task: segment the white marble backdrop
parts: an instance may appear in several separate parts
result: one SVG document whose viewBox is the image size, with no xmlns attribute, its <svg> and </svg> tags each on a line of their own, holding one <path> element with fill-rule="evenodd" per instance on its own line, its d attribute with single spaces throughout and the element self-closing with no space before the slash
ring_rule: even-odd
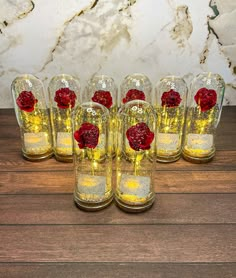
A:
<svg viewBox="0 0 236 278">
<path fill-rule="evenodd" d="M 227 83 L 225 99 L 225 105 L 236 105 L 236 0 L 230 0 L 98 0 L 0 0 L 0 89 L 1 97 L 0 108 L 7 107 L 13 107 L 10 90 L 10 84 L 17 75 L 24 73 L 32 73 L 42 79 L 46 88 L 51 76 L 61 73 L 67 73 L 79 77 L 83 86 L 92 75 L 99 73 L 107 74 L 113 77 L 118 85 L 128 73 L 141 72 L 147 75 L 154 84 L 163 76 L 171 74 L 183 76 L 188 83 L 193 76 L 203 71 L 212 71 L 221 74 Z"/>
</svg>

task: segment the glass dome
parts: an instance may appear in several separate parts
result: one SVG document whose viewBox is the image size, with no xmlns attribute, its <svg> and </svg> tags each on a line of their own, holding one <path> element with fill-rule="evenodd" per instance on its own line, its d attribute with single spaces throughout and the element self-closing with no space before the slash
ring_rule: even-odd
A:
<svg viewBox="0 0 236 278">
<path fill-rule="evenodd" d="M 187 86 L 185 82 L 182 78 L 175 76 L 168 76 L 161 79 L 159 83 L 157 84 L 155 92 L 154 105 L 157 115 L 157 142 L 156 153 L 157 161 L 162 162 L 171 162 L 175 161 L 179 159 L 181 154 L 182 140 L 183 130 L 185 117 L 187 97 Z"/>
<path fill-rule="evenodd" d="M 52 147 L 52 143 L 50 121 L 45 99 L 43 83 L 36 77 L 29 74 L 26 74 L 16 77 L 12 83 L 11 88 L 13 99 L 16 116 L 20 129 L 21 134 L 22 150 L 23 157 L 29 160 L 34 161 L 45 159 L 51 157 L 53 154 Z"/>
<path fill-rule="evenodd" d="M 150 104 L 141 100 L 135 100 L 127 103 L 119 110 L 118 117 L 118 129 L 116 167 L 116 185 L 115 198 L 118 205 L 121 209 L 132 212 L 136 212 L 143 211 L 151 207 L 155 198 L 155 194 L 153 188 L 153 162 L 155 159 L 155 133 L 156 119 L 155 112 Z"/>
<path fill-rule="evenodd" d="M 73 117 L 74 166 L 75 176 L 75 182 L 74 199 L 79 208 L 92 211 L 101 209 L 109 205 L 113 199 L 112 182 L 112 161 L 111 156 L 108 151 L 109 117 L 108 109 L 103 105 L 93 102 L 87 102 L 78 107 L 75 111 Z"/>
<path fill-rule="evenodd" d="M 219 74 L 209 73 L 202 73 L 196 76 L 193 80 L 190 87 L 190 92 L 188 104 L 188 109 L 186 119 L 184 140 L 182 153 L 184 158 L 189 161 L 197 163 L 209 162 L 215 156 L 215 133 L 220 119 L 225 89 L 225 83 L 222 77 Z"/>
<path fill-rule="evenodd" d="M 72 154 L 73 150 L 72 141 L 72 119 L 71 121 L 73 111 L 78 104 L 81 103 L 80 84 L 78 79 L 69 75 L 65 74 L 59 74 L 61 75 L 54 76 L 51 80 L 48 88 L 50 107 L 50 115 L 53 133 L 53 147 L 55 156 L 57 160 L 67 162 L 72 162 L 73 159 Z"/>
<path fill-rule="evenodd" d="M 120 92 L 120 96 L 118 101 L 119 105 L 120 106 L 121 106 L 128 102 L 132 100 L 141 100 L 145 101 L 149 103 L 152 103 L 153 98 L 152 91 L 152 85 L 149 79 L 146 75 L 139 73 L 133 73 L 135 74 L 128 75 L 125 77 L 121 85 Z"/>
<path fill-rule="evenodd" d="M 85 93 L 83 95 L 83 102 L 94 101 L 92 102 L 100 103 L 100 104 L 105 106 L 109 111 L 110 115 L 109 126 L 109 152 L 113 157 L 115 156 L 116 140 L 116 126 L 117 104 L 117 87 L 113 79 L 113 78 L 110 77 L 106 75 L 95 75 L 88 81 L 85 89 Z"/>
</svg>

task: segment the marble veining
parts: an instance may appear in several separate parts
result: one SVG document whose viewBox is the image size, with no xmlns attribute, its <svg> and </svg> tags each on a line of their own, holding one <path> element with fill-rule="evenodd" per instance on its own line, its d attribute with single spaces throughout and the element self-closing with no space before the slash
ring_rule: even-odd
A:
<svg viewBox="0 0 236 278">
<path fill-rule="evenodd" d="M 191 15 L 190 17 L 188 6 L 184 5 L 182 6 L 178 6 L 176 9 L 176 14 L 175 25 L 171 31 L 171 36 L 175 41 L 176 39 L 177 43 L 180 47 L 184 47 L 185 45 L 185 41 L 188 40 L 192 33 L 193 29 L 191 18 Z"/>
<path fill-rule="evenodd" d="M 59 73 L 67 73 L 79 77 L 83 86 L 90 77 L 97 73 L 103 73 L 113 76 L 118 86 L 126 75 L 135 72 L 141 72 L 149 76 L 154 85 L 161 77 L 171 74 L 183 76 L 188 84 L 196 73 L 204 71 L 214 71 L 222 75 L 226 82 L 227 86 L 224 104 L 231 105 L 236 104 L 236 2 L 229 0 L 158 0 L 79 0 L 64 0 L 60 1 L 52 0 L 0 0 L 0 68 L 1 102 L 0 107 L 13 107 L 12 100 L 10 96 L 10 85 L 15 76 L 22 73 L 32 73 L 42 79 L 46 88 L 51 77 Z"/>
<path fill-rule="evenodd" d="M 0 33 L 3 33 L 3 29 L 7 27 L 8 25 L 13 24 L 15 20 L 24 18 L 26 16 L 33 10 L 35 5 L 33 1 L 28 0 L 28 1 L 23 0 L 7 1 L 1 0 L 0 3 L 1 7 L 0 12 Z M 7 11 L 11 11 L 10 13 Z"/>
<path fill-rule="evenodd" d="M 221 0 L 214 0 L 210 1 L 210 5 L 215 15 L 209 18 L 209 26 L 210 32 L 212 32 L 215 36 L 218 41 L 218 46 L 223 55 L 227 59 L 228 65 L 234 77 L 233 82 L 227 84 L 228 91 L 226 95 L 225 102 L 227 104 L 233 103 L 236 104 L 236 80 L 235 76 L 236 72 L 236 22 L 235 17 L 236 19 L 236 2 L 228 0 L 223 1 Z"/>
</svg>

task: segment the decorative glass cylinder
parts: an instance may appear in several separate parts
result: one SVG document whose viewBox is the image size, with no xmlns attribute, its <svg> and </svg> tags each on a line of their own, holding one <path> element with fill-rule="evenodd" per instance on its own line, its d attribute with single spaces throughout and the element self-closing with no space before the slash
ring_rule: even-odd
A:
<svg viewBox="0 0 236 278">
<path fill-rule="evenodd" d="M 41 81 L 34 76 L 29 74 L 27 74 L 16 77 L 12 83 L 11 88 L 12 93 L 13 97 L 16 116 L 20 129 L 21 134 L 22 150 L 23 155 L 27 160 L 34 161 L 42 160 L 50 157 L 53 155 L 51 135 L 50 121 L 48 111 L 46 105 L 43 85 Z"/>
<path fill-rule="evenodd" d="M 118 117 L 118 140 L 116 163 L 116 187 L 115 198 L 119 207 L 126 211 L 133 212 L 138 212 L 143 211 L 151 207 L 155 198 L 155 194 L 153 188 L 153 160 L 155 160 L 155 128 L 156 120 L 155 111 L 149 103 L 141 100 L 135 100 L 127 103 L 119 110 Z"/>
<path fill-rule="evenodd" d="M 149 103 L 152 103 L 153 99 L 152 90 L 152 85 L 149 79 L 146 75 L 139 73 L 134 73 L 136 74 L 129 75 L 125 77 L 121 85 L 119 100 L 118 99 L 119 106 L 121 106 L 130 101 L 135 100 L 141 100 L 145 101 Z"/>
<path fill-rule="evenodd" d="M 187 93 L 188 90 L 185 82 L 182 78 L 174 76 L 169 76 L 162 78 L 156 88 L 154 105 L 157 115 L 157 128 L 156 151 L 156 155 L 157 161 L 162 162 L 172 162 L 177 160 L 181 157 L 182 138 L 185 116 Z"/>
<path fill-rule="evenodd" d="M 223 79 L 220 75 L 209 72 L 200 74 L 194 78 L 191 84 L 188 108 L 186 119 L 184 141 L 182 154 L 186 160 L 197 163 L 202 163 L 210 161 L 215 156 L 215 132 L 220 119 L 224 94 L 225 88 L 225 84 Z"/>
<path fill-rule="evenodd" d="M 71 115 L 73 111 L 76 104 L 80 102 L 80 93 L 79 95 L 80 87 L 79 80 L 69 75 L 64 74 L 60 74 L 52 78 L 49 84 L 48 90 L 50 103 L 50 116 L 52 125 L 53 135 L 53 144 L 54 154 L 57 160 L 67 162 L 72 162 L 73 160 L 72 151 L 73 153 L 72 134 L 72 124 Z"/>
<path fill-rule="evenodd" d="M 109 110 L 110 117 L 109 124 L 109 136 L 108 153 L 112 155 L 113 156 L 115 155 L 116 141 L 116 126 L 117 104 L 117 88 L 114 81 L 111 77 L 104 75 L 95 75 L 94 77 L 89 80 L 85 89 L 85 93 L 83 96 L 83 102 L 91 101 L 102 104 L 103 105 Z"/>
<path fill-rule="evenodd" d="M 112 183 L 112 160 L 110 155 L 108 155 L 108 144 L 109 122 L 109 110 L 104 106 L 94 102 L 87 102 L 78 107 L 74 112 L 73 121 L 74 147 L 74 157 L 75 179 L 74 199 L 79 208 L 90 211 L 93 211 L 101 209 L 107 206 L 111 203 L 113 198 Z"/>
</svg>

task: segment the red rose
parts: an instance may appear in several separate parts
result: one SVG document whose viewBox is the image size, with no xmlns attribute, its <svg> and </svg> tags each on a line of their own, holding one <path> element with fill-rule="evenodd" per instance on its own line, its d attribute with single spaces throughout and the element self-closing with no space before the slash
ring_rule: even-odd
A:
<svg viewBox="0 0 236 278">
<path fill-rule="evenodd" d="M 150 131 L 149 127 L 145 124 L 147 123 L 139 123 L 129 128 L 126 133 L 126 136 L 129 142 L 130 147 L 135 150 L 138 151 L 141 149 L 142 150 L 146 150 L 150 149 L 150 145 L 152 142 L 154 138 L 154 133 Z"/>
<path fill-rule="evenodd" d="M 27 112 L 32 112 L 34 109 L 35 104 L 39 101 L 36 99 L 31 91 L 22 91 L 17 98 L 16 101 L 17 104 L 20 109 Z"/>
<path fill-rule="evenodd" d="M 162 104 L 162 106 L 171 107 L 176 107 L 180 105 L 178 104 L 180 104 L 182 100 L 179 93 L 175 91 L 172 88 L 170 91 L 166 92 L 163 93 L 161 98 Z"/>
<path fill-rule="evenodd" d="M 200 89 L 199 89 L 194 97 L 194 99 L 198 105 L 199 105 L 202 112 L 208 111 L 210 109 L 215 106 L 217 99 L 217 95 L 216 91 L 212 89 L 202 88 Z"/>
<path fill-rule="evenodd" d="M 77 97 L 76 96 L 75 92 L 71 90 L 68 88 L 61 88 L 55 92 L 55 96 L 54 99 L 57 103 L 57 105 L 59 108 L 66 109 L 70 107 L 70 105 L 72 109 L 75 105 L 75 101 Z"/>
<path fill-rule="evenodd" d="M 90 123 L 83 123 L 79 129 L 80 130 L 75 131 L 74 133 L 74 137 L 75 139 L 78 143 L 79 148 L 82 149 L 86 147 L 94 149 L 98 144 L 99 132 L 99 128 L 96 126 Z"/>
<path fill-rule="evenodd" d="M 113 104 L 112 101 L 112 97 L 110 92 L 108 91 L 99 90 L 95 92 L 92 98 L 92 101 L 102 104 L 104 106 L 109 109 L 112 105 Z"/>
<path fill-rule="evenodd" d="M 144 100 L 145 102 L 145 96 L 144 92 L 136 89 L 131 89 L 126 93 L 126 97 L 124 98 L 123 99 L 123 103 L 124 103 L 134 100 Z"/>
</svg>

